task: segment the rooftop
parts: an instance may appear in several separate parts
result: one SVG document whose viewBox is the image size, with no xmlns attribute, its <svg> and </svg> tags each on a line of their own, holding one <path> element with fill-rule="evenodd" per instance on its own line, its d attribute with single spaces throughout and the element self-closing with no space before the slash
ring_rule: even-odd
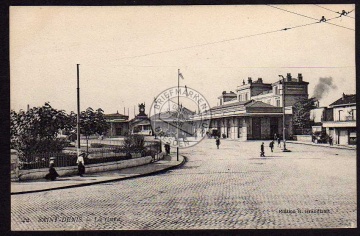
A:
<svg viewBox="0 0 360 236">
<path fill-rule="evenodd" d="M 356 94 L 351 94 L 347 95 L 343 93 L 343 96 L 334 102 L 329 105 L 330 106 L 336 106 L 343 105 L 352 104 L 356 103 Z"/>
</svg>

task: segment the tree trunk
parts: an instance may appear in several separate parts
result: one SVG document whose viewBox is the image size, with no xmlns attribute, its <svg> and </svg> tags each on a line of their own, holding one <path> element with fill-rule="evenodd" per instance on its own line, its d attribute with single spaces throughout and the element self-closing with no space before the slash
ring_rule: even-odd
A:
<svg viewBox="0 0 360 236">
<path fill-rule="evenodd" d="M 87 150 L 86 148 L 88 154 L 88 136 L 86 136 L 86 142 Z"/>
</svg>

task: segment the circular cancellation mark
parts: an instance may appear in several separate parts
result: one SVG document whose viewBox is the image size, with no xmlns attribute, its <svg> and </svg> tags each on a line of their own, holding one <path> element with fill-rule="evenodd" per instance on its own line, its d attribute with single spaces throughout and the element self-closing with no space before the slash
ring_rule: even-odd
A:
<svg viewBox="0 0 360 236">
<path fill-rule="evenodd" d="M 195 145 L 201 141 L 205 137 L 210 125 L 211 116 L 209 104 L 203 95 L 194 89 L 184 86 L 172 87 L 165 90 L 156 96 L 150 108 L 150 112 L 149 116 L 151 121 L 151 126 L 155 133 L 155 137 L 160 139 L 162 142 L 167 143 L 172 147 L 187 148 Z"/>
</svg>

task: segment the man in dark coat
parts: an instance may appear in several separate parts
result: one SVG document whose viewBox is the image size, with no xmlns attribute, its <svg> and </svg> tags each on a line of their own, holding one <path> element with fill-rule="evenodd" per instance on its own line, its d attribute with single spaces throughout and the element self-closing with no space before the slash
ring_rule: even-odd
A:
<svg viewBox="0 0 360 236">
<path fill-rule="evenodd" d="M 166 155 L 169 155 L 170 153 L 170 145 L 168 142 L 164 145 L 165 147 Z"/>
<path fill-rule="evenodd" d="M 260 155 L 261 157 L 265 157 L 264 148 L 264 142 L 262 142 L 261 147 L 261 151 Z"/>
<path fill-rule="evenodd" d="M 269 145 L 269 146 L 271 150 L 272 153 L 273 151 L 274 145 L 274 141 L 272 140 Z"/>
<path fill-rule="evenodd" d="M 216 139 L 216 144 L 218 150 L 219 148 L 220 142 L 220 138 L 218 136 Z"/>
</svg>

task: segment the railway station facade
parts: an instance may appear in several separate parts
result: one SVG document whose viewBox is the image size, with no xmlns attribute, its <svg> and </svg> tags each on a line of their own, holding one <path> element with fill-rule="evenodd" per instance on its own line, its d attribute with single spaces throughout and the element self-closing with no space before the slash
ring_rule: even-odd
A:
<svg viewBox="0 0 360 236">
<path fill-rule="evenodd" d="M 235 92 L 232 91 L 228 92 L 225 91 L 218 97 L 220 105 L 212 108 L 202 114 L 197 114 L 193 116 L 194 126 L 194 131 L 199 135 L 204 135 L 199 126 L 206 119 L 210 119 L 209 127 L 205 127 L 205 131 L 211 133 L 217 133 L 228 138 L 244 140 L 269 139 L 273 138 L 275 134 L 282 137 L 283 131 L 283 106 L 285 106 L 285 139 L 292 138 L 293 134 L 292 119 L 292 106 L 298 101 L 308 97 L 308 82 L 304 81 L 301 73 L 294 79 L 289 72 L 287 76 L 273 83 L 264 83 L 261 77 L 254 82 L 250 76 L 247 80 L 247 84 L 244 79 L 241 85 L 236 88 Z"/>
</svg>

